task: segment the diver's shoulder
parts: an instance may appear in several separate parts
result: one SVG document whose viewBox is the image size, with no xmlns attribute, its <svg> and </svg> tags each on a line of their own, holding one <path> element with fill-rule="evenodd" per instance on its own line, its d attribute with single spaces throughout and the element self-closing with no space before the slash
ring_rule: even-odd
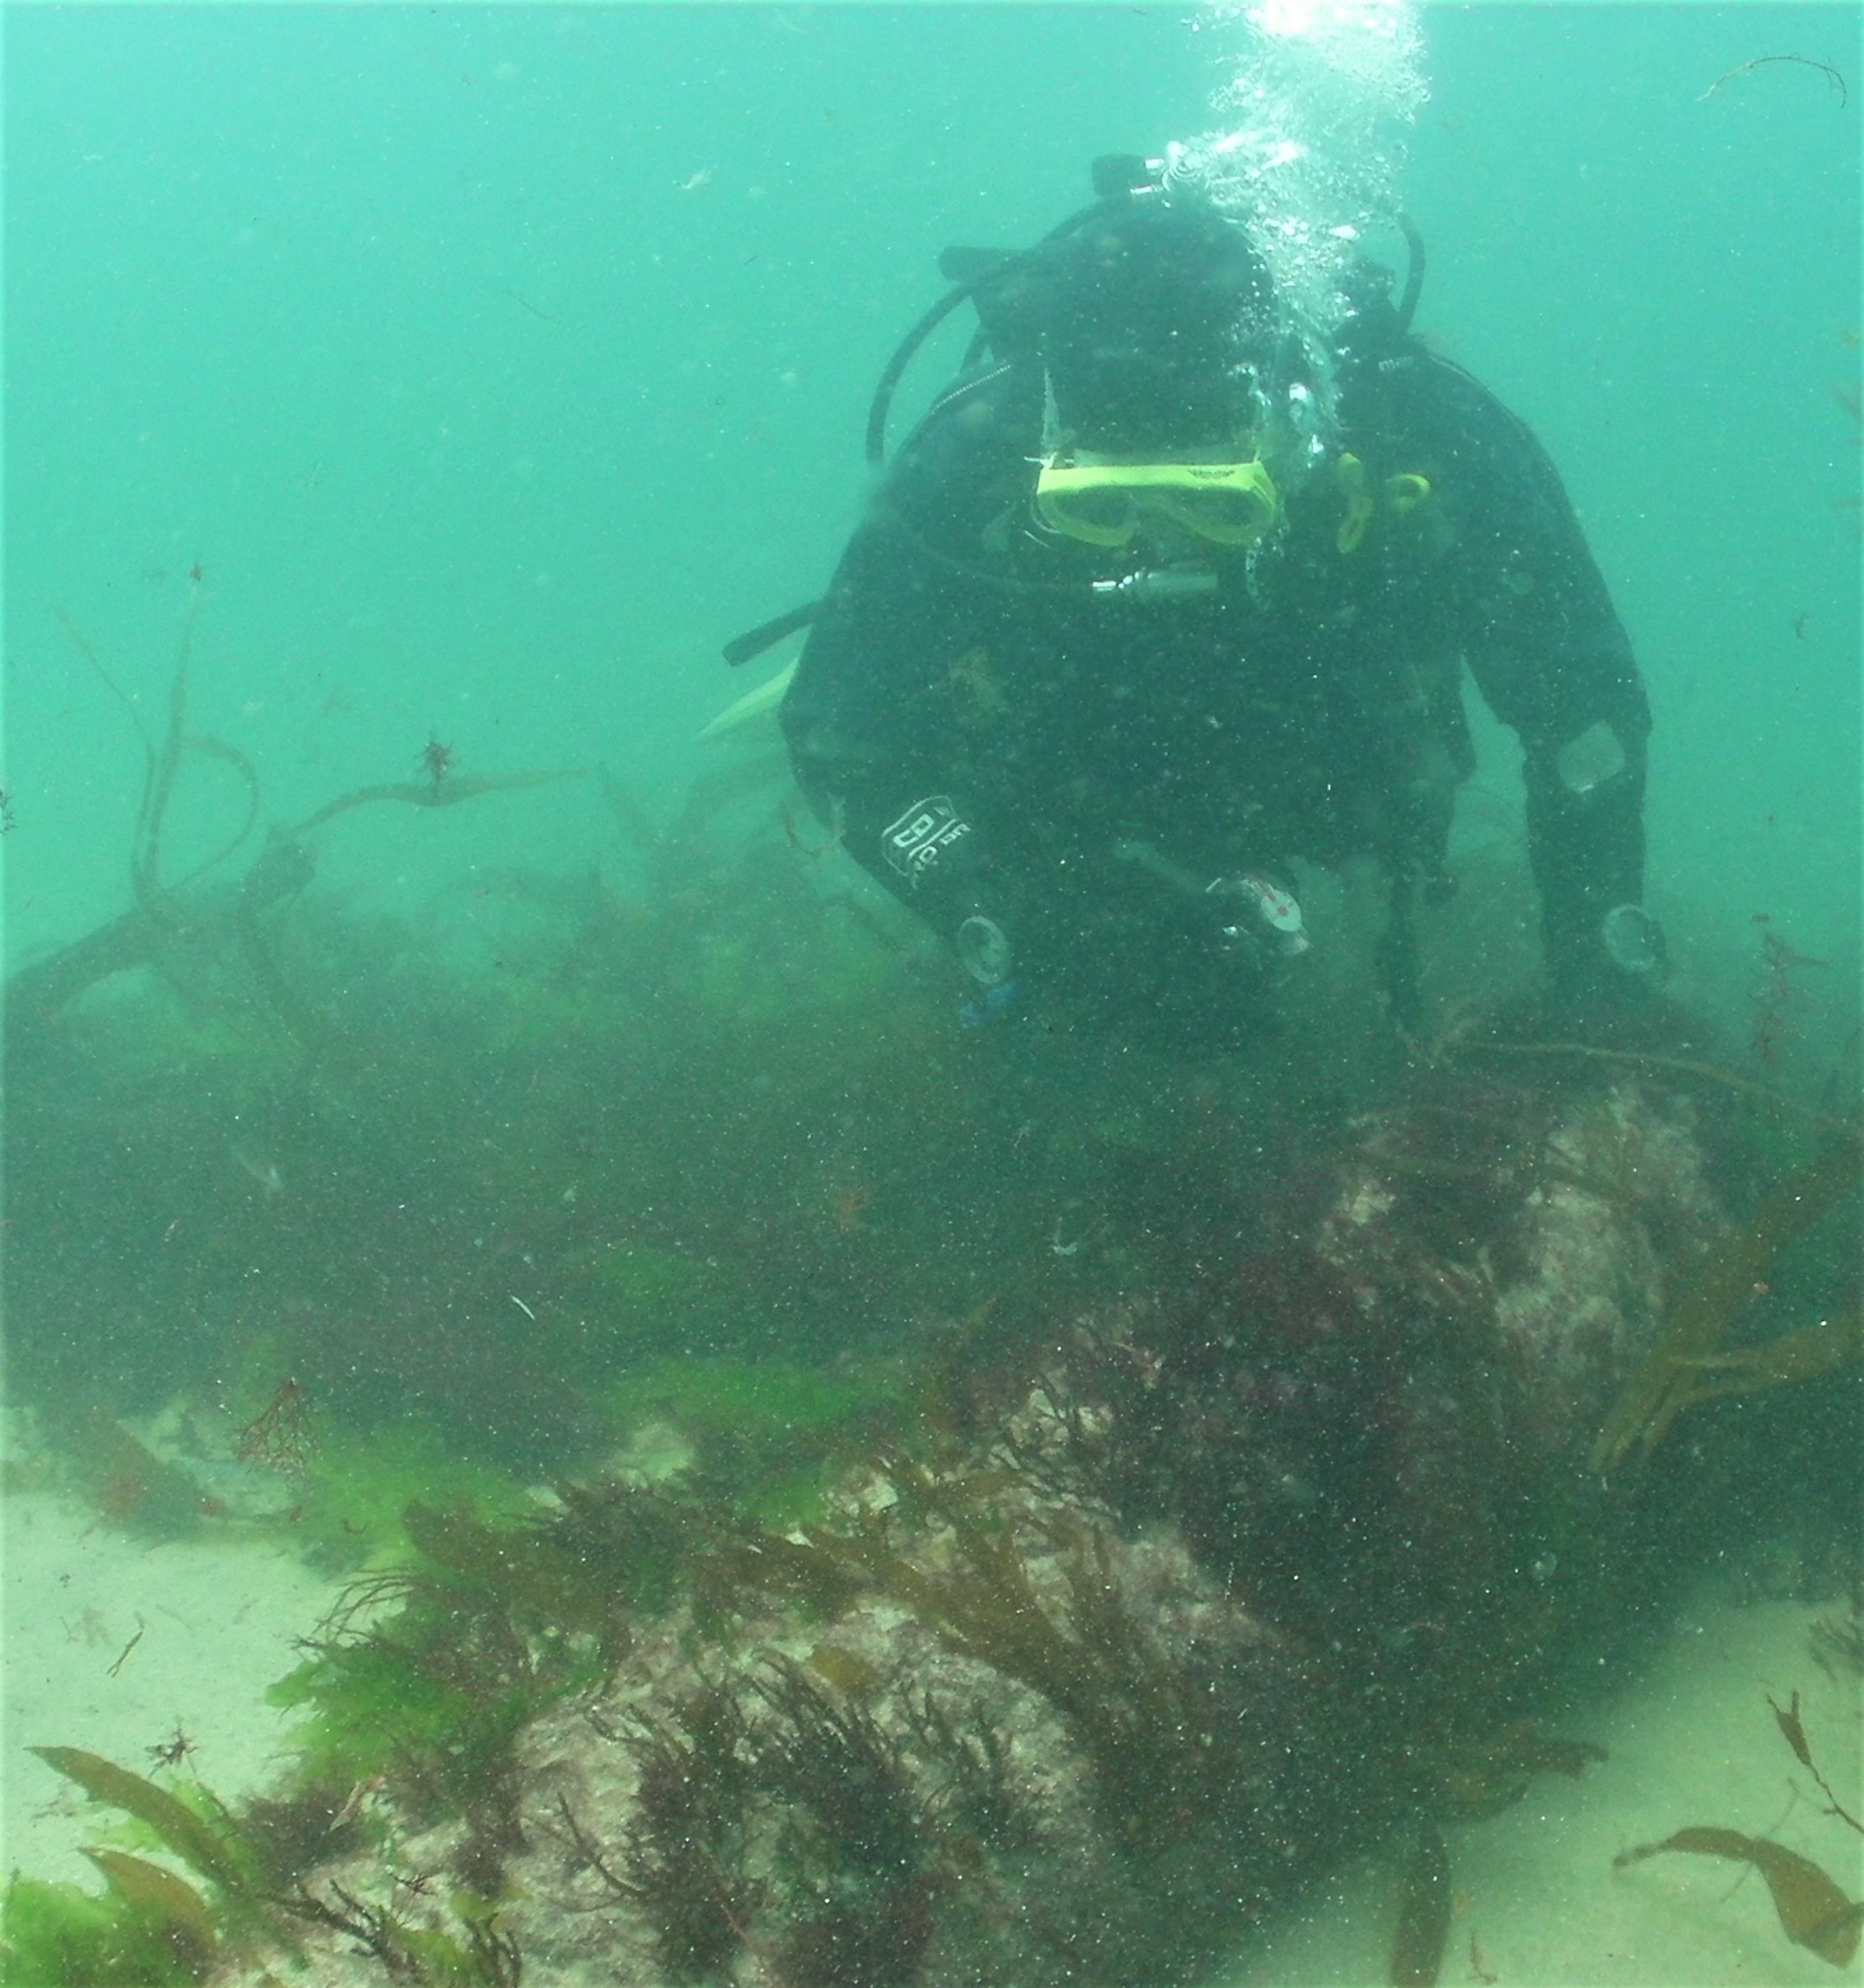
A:
<svg viewBox="0 0 1864 1988">
<path fill-rule="evenodd" d="M 1025 462 L 1040 444 L 1043 398 L 1039 372 L 1031 391 L 1028 370 L 993 365 L 961 375 L 941 392 L 900 445 L 872 488 L 857 539 L 880 564 L 873 569 L 898 575 L 923 573 L 928 565 L 967 570 L 977 565 L 979 534 L 1029 477 Z"/>
<path fill-rule="evenodd" d="M 1493 391 L 1474 372 L 1435 348 L 1423 336 L 1410 333 L 1379 353 L 1362 358 L 1350 376 L 1370 395 L 1399 395 L 1423 405 L 1434 405 L 1448 414 L 1493 412 L 1506 417 L 1506 410 Z"/>
<path fill-rule="evenodd" d="M 1487 460 L 1498 466 L 1537 460 L 1544 453 L 1528 424 L 1478 375 L 1415 336 L 1377 368 L 1373 396 L 1382 403 L 1387 417 L 1411 431 L 1470 458 Z"/>
<path fill-rule="evenodd" d="M 983 365 L 960 376 L 942 391 L 897 451 L 891 473 L 894 478 L 942 480 L 982 469 L 1010 454 L 1024 454 L 1039 440 L 1043 390 L 1039 371 L 1004 362 Z"/>
</svg>

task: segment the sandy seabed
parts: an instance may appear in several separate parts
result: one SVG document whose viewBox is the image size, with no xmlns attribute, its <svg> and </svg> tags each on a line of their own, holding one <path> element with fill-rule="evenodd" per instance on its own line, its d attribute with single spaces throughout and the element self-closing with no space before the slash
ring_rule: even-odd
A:
<svg viewBox="0 0 1864 1988">
<path fill-rule="evenodd" d="M 265 1691 L 299 1661 L 295 1645 L 328 1611 L 335 1588 L 276 1543 L 209 1537 L 154 1545 L 106 1529 L 92 1514 L 48 1492 L 11 1492 L 0 1500 L 0 1653 L 5 1669 L 0 1726 L 0 1852 L 7 1870 L 102 1888 L 80 1846 L 97 1839 L 102 1813 L 73 1786 L 26 1750 L 34 1745 L 78 1745 L 161 1781 L 168 1774 L 151 1752 L 182 1732 L 198 1747 L 180 1769 L 231 1801 L 278 1775 L 289 1758 L 284 1716 L 265 1703 Z"/>
<path fill-rule="evenodd" d="M 1603 1744 L 1609 1756 L 1576 1781 L 1543 1776 L 1522 1802 L 1495 1818 L 1448 1832 L 1457 1908 L 1442 1981 L 1520 1988 L 1713 1988 L 1721 1984 L 1832 1984 L 1864 1978 L 1859 1962 L 1840 1970 L 1786 1941 L 1759 1875 L 1722 1859 L 1671 1854 L 1614 1870 L 1617 1852 L 1699 1824 L 1768 1835 L 1816 1859 L 1854 1897 L 1864 1889 L 1864 1839 L 1821 1812 L 1824 1802 L 1788 1752 L 1766 1701 L 1799 1691 L 1805 1734 L 1840 1800 L 1857 1813 L 1864 1739 L 1864 1680 L 1822 1670 L 1806 1642 L 1816 1610 L 1780 1601 L 1739 1601 L 1708 1585 L 1684 1611 L 1642 1676 L 1546 1726 Z M 102 1529 L 92 1515 L 48 1492 L 14 1492 L 0 1501 L 4 1604 L 3 1853 L 7 1868 L 97 1885 L 80 1850 L 108 1820 L 26 1749 L 33 1744 L 77 1744 L 161 1778 L 151 1751 L 183 1730 L 199 1746 L 186 1767 L 228 1801 L 263 1786 L 289 1763 L 289 1726 L 263 1698 L 333 1599 L 333 1587 L 277 1545 L 214 1538 L 152 1547 Z M 1399 1882 L 1396 1858 L 1361 1859 L 1257 1942 L 1220 1988 L 1383 1988 Z"/>
<path fill-rule="evenodd" d="M 1803 1725 L 1815 1759 L 1842 1803 L 1857 1814 L 1864 1745 L 1864 1679 L 1829 1675 L 1810 1654 L 1807 1634 L 1822 1610 L 1788 1602 L 1738 1602 L 1715 1584 L 1698 1591 L 1642 1675 L 1620 1689 L 1607 1687 L 1545 1730 L 1602 1744 L 1608 1756 L 1576 1780 L 1543 1775 L 1518 1806 L 1476 1825 L 1447 1830 L 1456 1907 L 1442 1981 L 1447 1988 L 1493 1982 L 1513 1988 L 1720 1988 L 1721 1985 L 1836 1984 L 1864 1978 L 1859 1959 L 1840 1970 L 1786 1940 L 1759 1873 L 1719 1858 L 1671 1853 L 1614 1870 L 1615 1855 L 1694 1826 L 1714 1826 L 1772 1838 L 1819 1863 L 1854 1899 L 1864 1886 L 1864 1839 L 1821 1812 L 1825 1803 L 1788 1750 L 1768 1704 L 1800 1692 Z M 1221 1988 L 1383 1988 L 1398 1902 L 1398 1864 L 1364 1859 L 1272 1931 Z"/>
</svg>

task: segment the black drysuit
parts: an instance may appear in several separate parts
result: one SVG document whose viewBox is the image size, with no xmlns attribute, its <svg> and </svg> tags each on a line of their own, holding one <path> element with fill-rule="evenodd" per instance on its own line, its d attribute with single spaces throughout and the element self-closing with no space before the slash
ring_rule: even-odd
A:
<svg viewBox="0 0 1864 1988">
<path fill-rule="evenodd" d="M 1250 557 L 1210 549 L 1215 590 L 1169 600 L 1094 593 L 1142 561 L 1042 532 L 1030 511 L 1043 409 L 1040 365 L 1005 364 L 956 383 L 903 447 L 841 560 L 783 706 L 782 720 L 804 793 L 864 867 L 948 938 L 980 916 L 1007 934 L 1018 997 L 1120 1030 L 1223 1045 L 1267 1019 L 1266 980 L 1238 939 L 1234 901 L 1202 886 L 1241 873 L 1294 880 L 1297 865 L 1375 857 L 1393 882 L 1392 992 L 1404 1003 L 1411 895 L 1441 873 L 1455 784 L 1470 770 L 1460 682 L 1463 666 L 1524 745 L 1529 829 L 1549 969 L 1557 988 L 1577 995 L 1612 977 L 1598 939 L 1603 912 L 1640 897 L 1645 702 L 1628 643 L 1554 468 L 1529 432 L 1468 375 L 1393 332 L 1379 353 L 1341 355 L 1339 447 L 1299 480 L 1281 528 Z"/>
</svg>

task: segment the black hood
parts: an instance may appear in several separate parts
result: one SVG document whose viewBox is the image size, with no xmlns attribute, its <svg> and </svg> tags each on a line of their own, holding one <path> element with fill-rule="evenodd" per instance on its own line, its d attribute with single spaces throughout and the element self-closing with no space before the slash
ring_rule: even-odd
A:
<svg viewBox="0 0 1864 1988">
<path fill-rule="evenodd" d="M 1124 453 L 1184 450 L 1222 442 L 1258 419 L 1254 380 L 1278 344 L 1273 294 L 1265 266 L 1241 229 L 1201 202 L 1148 194 L 1112 202 L 1038 252 L 1030 301 L 1039 321 L 1037 347 L 1047 368 L 1058 416 L 1071 441 L 1084 448 Z"/>
</svg>

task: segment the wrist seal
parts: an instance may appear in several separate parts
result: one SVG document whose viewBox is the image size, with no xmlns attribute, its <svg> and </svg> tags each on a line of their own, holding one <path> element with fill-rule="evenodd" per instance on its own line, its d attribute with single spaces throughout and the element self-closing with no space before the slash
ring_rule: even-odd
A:
<svg viewBox="0 0 1864 1988">
<path fill-rule="evenodd" d="M 1613 907 L 1605 913 L 1599 925 L 1599 937 L 1606 958 L 1617 971 L 1634 980 L 1654 982 L 1663 978 L 1667 967 L 1667 953 L 1661 925 L 1641 905 L 1626 902 Z"/>
</svg>

